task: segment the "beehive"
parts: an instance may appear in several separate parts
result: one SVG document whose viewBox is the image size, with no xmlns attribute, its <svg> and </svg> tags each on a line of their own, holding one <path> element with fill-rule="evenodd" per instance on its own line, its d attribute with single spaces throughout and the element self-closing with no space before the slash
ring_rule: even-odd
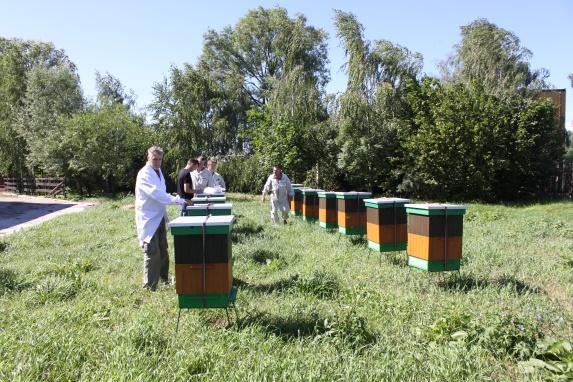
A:
<svg viewBox="0 0 573 382">
<path fill-rule="evenodd" d="M 337 221 L 339 232 L 348 235 L 362 235 L 366 233 L 366 209 L 363 200 L 372 196 L 371 192 L 336 192 L 337 204 Z"/>
<path fill-rule="evenodd" d="M 234 220 L 233 216 L 227 215 L 223 216 L 181 216 L 169 223 L 170 230 L 174 238 L 176 289 L 178 296 L 179 308 L 221 308 L 227 306 L 231 298 L 231 292 L 233 279 L 231 229 Z"/>
<path fill-rule="evenodd" d="M 226 195 L 226 193 L 225 192 L 222 192 L 218 193 L 213 193 L 209 194 L 201 193 L 194 195 L 197 197 L 225 197 Z"/>
<path fill-rule="evenodd" d="M 216 203 L 225 203 L 226 201 L 226 196 L 196 196 L 192 198 L 192 199 L 193 204 L 197 204 Z"/>
<path fill-rule="evenodd" d="M 293 186 L 294 196 L 291 198 L 290 203 L 290 211 L 289 213 L 294 216 L 302 216 L 302 203 L 303 199 L 302 190 L 308 188 L 306 187 L 301 187 L 303 186 L 297 187 Z"/>
<path fill-rule="evenodd" d="M 448 204 L 405 204 L 408 223 L 408 243 L 407 248 L 409 266 L 432 272 L 459 270 L 462 254 L 463 218 L 465 211 L 465 206 Z"/>
<path fill-rule="evenodd" d="M 187 216 L 204 216 L 209 215 L 216 216 L 227 215 L 231 215 L 232 211 L 232 203 L 205 203 L 203 204 L 196 204 L 186 207 L 184 215 Z"/>
<path fill-rule="evenodd" d="M 336 192 L 329 192 L 321 191 L 317 193 L 319 201 L 319 224 L 321 227 L 329 229 L 338 227 L 337 220 L 337 205 Z"/>
<path fill-rule="evenodd" d="M 309 188 L 304 188 L 306 189 L 302 189 L 302 216 L 303 220 L 312 222 L 317 220 L 318 218 L 319 202 L 317 193 L 322 190 L 313 189 Z"/>
<path fill-rule="evenodd" d="M 407 220 L 405 204 L 410 202 L 410 199 L 394 198 L 364 199 L 366 210 L 366 219 L 368 247 L 375 250 L 382 252 L 398 251 L 405 250 L 407 245 Z"/>
</svg>

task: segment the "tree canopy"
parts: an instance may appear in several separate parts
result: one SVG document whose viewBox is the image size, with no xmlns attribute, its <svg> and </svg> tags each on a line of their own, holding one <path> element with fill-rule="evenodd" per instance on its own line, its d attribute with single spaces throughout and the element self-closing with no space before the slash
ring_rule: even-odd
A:
<svg viewBox="0 0 573 382">
<path fill-rule="evenodd" d="M 540 193 L 554 161 L 564 158 L 563 132 L 554 122 L 554 108 L 550 101 L 538 98 L 538 91 L 546 87 L 547 70 L 531 68 L 531 54 L 515 34 L 481 18 L 461 27 L 460 40 L 451 56 L 444 61 L 441 79 L 422 74 L 423 56 L 383 37 L 367 41 L 362 23 L 350 12 L 334 10 L 336 36 L 345 53 L 346 89 L 338 94 L 326 94 L 325 86 L 329 80 L 326 31 L 309 24 L 304 14 L 289 15 L 286 9 L 280 7 L 251 9 L 233 25 L 204 33 L 202 52 L 198 61 L 168 68 L 165 78 L 153 86 L 154 100 L 146 106 L 150 117 L 136 112 L 136 95 L 109 72 L 96 72 L 97 97 L 94 101 L 84 99 L 76 67 L 63 50 L 50 43 L 0 38 L 0 174 L 65 176 L 78 191 L 130 189 L 149 145 L 158 144 L 165 148 L 164 172 L 173 177 L 189 158 L 201 154 L 221 158 L 221 169 L 231 190 L 260 192 L 261 181 L 274 163 L 281 163 L 291 180 L 326 189 L 366 189 L 389 195 L 401 194 L 434 199 L 508 199 Z"/>
</svg>

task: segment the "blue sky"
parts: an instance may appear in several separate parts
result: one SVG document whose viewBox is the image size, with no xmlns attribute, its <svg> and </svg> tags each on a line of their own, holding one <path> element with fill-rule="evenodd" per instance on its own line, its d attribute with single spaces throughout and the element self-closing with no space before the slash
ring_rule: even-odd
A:
<svg viewBox="0 0 573 382">
<path fill-rule="evenodd" d="M 195 63 L 201 52 L 203 33 L 209 29 L 219 30 L 228 25 L 232 25 L 250 9 L 260 6 L 271 7 L 278 5 L 286 8 L 291 16 L 302 12 L 310 24 L 329 33 L 329 52 L 331 81 L 327 88 L 330 93 L 344 90 L 346 78 L 340 67 L 344 62 L 344 54 L 336 38 L 333 23 L 333 8 L 353 12 L 364 26 L 367 40 L 386 39 L 424 55 L 424 71 L 429 74 L 438 75 L 437 64 L 453 52 L 453 46 L 460 41 L 459 27 L 479 18 L 484 18 L 516 34 L 523 45 L 533 52 L 531 63 L 534 68 L 547 68 L 551 75 L 549 80 L 554 87 L 567 89 L 567 127 L 573 131 L 573 90 L 566 75 L 573 72 L 573 50 L 571 25 L 573 21 L 573 0 L 524 1 L 510 0 L 455 1 L 451 0 L 435 1 L 365 1 L 360 0 L 302 1 L 230 1 L 117 1 L 100 0 L 91 2 L 71 1 L 0 1 L 0 37 L 52 41 L 56 47 L 64 49 L 73 62 L 77 65 L 85 95 L 92 98 L 96 92 L 94 83 L 95 71 L 110 72 L 136 93 L 138 106 L 143 107 L 152 100 L 152 85 L 166 75 L 171 65 L 181 66 L 184 62 Z"/>
</svg>

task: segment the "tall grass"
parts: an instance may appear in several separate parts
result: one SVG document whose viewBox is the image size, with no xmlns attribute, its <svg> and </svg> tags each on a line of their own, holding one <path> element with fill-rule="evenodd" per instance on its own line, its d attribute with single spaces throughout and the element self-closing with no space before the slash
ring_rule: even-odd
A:
<svg viewBox="0 0 573 382">
<path fill-rule="evenodd" d="M 460 274 L 432 275 L 406 267 L 405 253 L 379 255 L 368 249 L 363 241 L 323 230 L 318 225 L 292 219 L 287 226 L 271 226 L 268 203 L 262 204 L 256 196 L 232 194 L 230 198 L 237 221 L 233 235 L 234 277 L 239 290 L 237 303 L 239 318 L 228 328 L 224 310 L 199 310 L 182 313 L 179 333 L 174 332 L 177 316 L 175 287 L 169 285 L 152 294 L 141 288 L 142 259 L 135 237 L 132 198 L 108 201 L 81 214 L 67 215 L 3 239 L 0 255 L 0 380 L 74 380 L 165 380 L 248 381 L 252 380 L 327 381 L 339 380 L 424 381 L 542 380 L 548 376 L 541 371 L 521 368 L 519 363 L 540 352 L 544 338 L 571 339 L 573 324 L 573 255 L 573 206 L 567 202 L 511 206 L 469 204 L 464 227 L 464 263 Z M 174 206 L 169 212 L 174 218 L 178 212 Z"/>
</svg>

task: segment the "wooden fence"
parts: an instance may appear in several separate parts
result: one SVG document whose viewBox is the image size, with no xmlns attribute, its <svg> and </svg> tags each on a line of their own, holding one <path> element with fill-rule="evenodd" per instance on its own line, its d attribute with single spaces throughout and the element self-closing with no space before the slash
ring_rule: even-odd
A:
<svg viewBox="0 0 573 382">
<path fill-rule="evenodd" d="M 25 194 L 35 194 L 53 196 L 61 194 L 66 198 L 66 187 L 65 178 L 45 178 L 23 177 L 8 177 L 3 178 L 4 184 L 4 191 Z"/>
<path fill-rule="evenodd" d="M 549 178 L 543 190 L 545 194 L 553 196 L 567 197 L 571 198 L 573 195 L 573 161 L 567 161 L 563 160 L 555 163 L 555 166 L 550 173 Z"/>
</svg>

